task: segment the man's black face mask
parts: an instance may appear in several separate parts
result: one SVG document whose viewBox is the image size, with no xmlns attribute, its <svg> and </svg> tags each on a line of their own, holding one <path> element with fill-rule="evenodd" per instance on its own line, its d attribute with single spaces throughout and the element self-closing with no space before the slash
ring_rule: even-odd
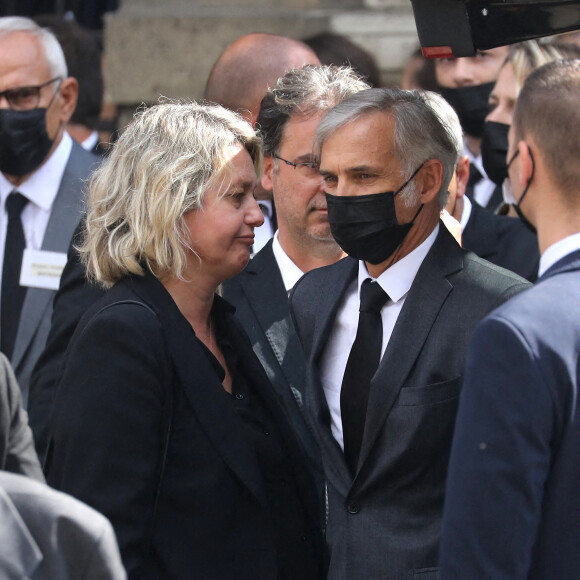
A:
<svg viewBox="0 0 580 580">
<path fill-rule="evenodd" d="M 421 164 L 408 180 L 396 191 L 357 196 L 337 196 L 326 193 L 329 220 L 331 231 L 337 243 L 351 257 L 373 264 L 381 263 L 391 256 L 406 236 L 423 207 L 419 208 L 412 221 L 406 224 L 399 224 L 396 217 L 395 198 L 411 181 L 425 164 Z"/>
<path fill-rule="evenodd" d="M 481 150 L 483 166 L 488 177 L 497 185 L 501 185 L 507 176 L 507 165 L 506 160 L 508 149 L 508 134 L 510 126 L 506 124 L 489 121 L 485 123 L 481 146 Z"/>
<path fill-rule="evenodd" d="M 455 88 L 441 88 L 440 93 L 454 109 L 458 116 L 463 130 L 465 134 L 477 138 L 482 137 L 484 128 L 485 118 L 489 112 L 488 99 L 496 82 L 491 82 L 478 85 Z"/>
</svg>

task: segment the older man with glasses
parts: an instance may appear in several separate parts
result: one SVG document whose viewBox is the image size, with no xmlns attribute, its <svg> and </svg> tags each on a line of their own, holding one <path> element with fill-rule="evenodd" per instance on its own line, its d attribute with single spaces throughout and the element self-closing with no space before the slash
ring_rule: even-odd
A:
<svg viewBox="0 0 580 580">
<path fill-rule="evenodd" d="M 330 232 L 323 183 L 313 151 L 313 137 L 319 122 L 326 112 L 345 98 L 368 87 L 355 72 L 348 68 L 308 65 L 286 73 L 266 95 L 262 101 L 257 121 L 262 133 L 264 144 L 264 170 L 262 181 L 264 188 L 272 191 L 277 214 L 278 228 L 274 236 L 239 275 L 224 284 L 224 296 L 236 306 L 236 313 L 250 337 L 255 351 L 284 403 L 293 425 L 310 456 L 313 469 L 322 477 L 317 447 L 302 414 L 305 360 L 290 318 L 288 294 L 301 276 L 314 268 L 332 264 L 344 256 Z"/>
<path fill-rule="evenodd" d="M 1 203 L 0 236 L 1 281 L 0 294 L 0 349 L 10 359 L 23 393 L 23 399 L 26 405 L 31 371 L 45 343 L 50 324 L 53 296 L 57 288 L 67 249 L 82 209 L 82 186 L 96 158 L 75 145 L 64 129 L 75 108 L 77 100 L 77 80 L 69 77 L 61 48 L 53 34 L 24 17 L 0 17 L 0 199 Z"/>
</svg>

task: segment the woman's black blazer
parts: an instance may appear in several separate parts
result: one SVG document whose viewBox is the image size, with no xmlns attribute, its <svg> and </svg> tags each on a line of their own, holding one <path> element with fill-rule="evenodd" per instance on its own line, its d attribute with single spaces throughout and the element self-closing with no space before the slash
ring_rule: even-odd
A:
<svg viewBox="0 0 580 580">
<path fill-rule="evenodd" d="M 274 580 L 278 575 L 272 528 L 268 522 L 267 503 L 256 454 L 238 416 L 194 332 L 160 282 L 151 274 L 124 278 L 84 315 L 71 341 L 55 401 L 47 462 L 48 483 L 82 500 L 106 515 L 113 522 L 129 577 Z M 241 355 L 246 375 L 254 377 L 253 385 L 266 402 L 289 448 L 287 460 L 294 472 L 309 528 L 303 539 L 306 550 L 322 551 L 317 493 L 300 448 L 272 388 L 241 327 L 232 315 L 229 339 Z"/>
</svg>

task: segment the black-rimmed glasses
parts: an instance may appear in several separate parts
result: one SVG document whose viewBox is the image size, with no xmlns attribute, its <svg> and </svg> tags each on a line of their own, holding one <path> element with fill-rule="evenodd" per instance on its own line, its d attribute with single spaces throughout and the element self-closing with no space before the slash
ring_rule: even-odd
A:
<svg viewBox="0 0 580 580">
<path fill-rule="evenodd" d="M 37 108 L 40 102 L 41 89 L 57 81 L 62 81 L 61 77 L 56 77 L 40 85 L 36 86 L 29 86 L 12 88 L 4 91 L 0 91 L 0 100 L 4 97 L 7 101 L 10 108 L 14 110 L 31 110 Z"/>
<path fill-rule="evenodd" d="M 303 178 L 311 179 L 316 177 L 320 178 L 319 168 L 319 164 L 314 162 L 304 162 L 294 163 L 283 158 L 275 154 L 273 157 L 283 162 L 287 165 L 293 167 Z"/>
</svg>

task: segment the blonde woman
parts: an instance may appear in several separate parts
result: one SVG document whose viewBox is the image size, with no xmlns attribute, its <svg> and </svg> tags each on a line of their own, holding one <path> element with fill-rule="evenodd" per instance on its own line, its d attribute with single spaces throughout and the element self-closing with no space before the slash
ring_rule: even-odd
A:
<svg viewBox="0 0 580 580">
<path fill-rule="evenodd" d="M 222 282 L 238 273 L 248 263 L 254 228 L 264 220 L 253 195 L 261 159 L 261 144 L 254 130 L 240 117 L 218 106 L 164 103 L 141 112 L 122 135 L 110 155 L 91 180 L 85 242 L 80 251 L 90 277 L 110 290 L 83 317 L 71 342 L 55 402 L 47 462 L 49 483 L 82 499 L 109 517 L 115 528 L 130 578 L 271 579 L 321 578 L 321 540 L 316 493 L 297 442 L 245 334 L 233 316 L 232 308 L 215 293 Z"/>
<path fill-rule="evenodd" d="M 580 48 L 574 45 L 551 42 L 543 42 L 535 40 L 531 40 L 511 45 L 506 59 L 500 70 L 497 80 L 489 98 L 489 105 L 490 111 L 486 118 L 482 142 L 482 156 L 483 164 L 487 174 L 497 185 L 501 185 L 507 176 L 507 135 L 512 122 L 515 104 L 518 95 L 526 78 L 532 71 L 549 62 L 565 58 L 580 58 Z"/>
</svg>

